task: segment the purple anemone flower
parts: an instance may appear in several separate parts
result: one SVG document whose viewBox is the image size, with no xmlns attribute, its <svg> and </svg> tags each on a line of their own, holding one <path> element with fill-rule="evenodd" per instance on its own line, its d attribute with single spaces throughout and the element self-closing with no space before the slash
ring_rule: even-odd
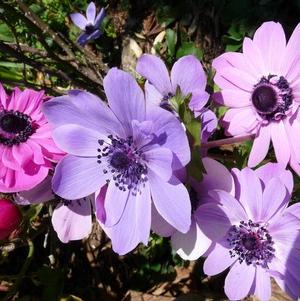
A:
<svg viewBox="0 0 300 301">
<path fill-rule="evenodd" d="M 150 232 L 151 218 L 151 211 L 153 207 L 167 222 L 180 231 L 184 232 L 188 231 L 190 224 L 191 207 L 188 193 L 185 187 L 174 175 L 174 171 L 178 170 L 185 166 L 190 160 L 190 151 L 186 135 L 180 123 L 174 115 L 169 112 L 158 107 L 146 107 L 143 92 L 131 75 L 116 68 L 112 68 L 104 79 L 104 88 L 108 101 L 109 107 L 97 97 L 89 93 L 81 91 L 70 91 L 68 95 L 55 98 L 47 103 L 43 109 L 49 121 L 54 127 L 53 138 L 61 148 L 69 154 L 57 164 L 52 183 L 54 192 L 65 199 L 79 199 L 100 190 L 103 186 L 108 185 L 103 206 L 101 202 L 102 197 L 98 195 L 96 203 L 96 212 L 104 210 L 104 214 L 97 212 L 97 216 L 103 217 L 99 221 L 110 230 L 109 234 L 112 240 L 113 249 L 120 254 L 124 254 L 130 251 L 140 242 L 147 244 Z"/>
<path fill-rule="evenodd" d="M 289 199 L 293 188 L 293 177 L 289 171 L 283 171 L 279 164 L 268 164 L 254 171 L 247 167 L 241 171 L 234 169 L 236 198 L 224 190 L 211 190 L 210 195 L 215 201 L 200 206 L 197 213 L 199 227 L 206 236 L 214 242 L 204 263 L 204 272 L 208 275 L 215 275 L 230 267 L 229 272 L 225 280 L 225 292 L 230 300 L 239 300 L 249 295 L 256 295 L 260 300 L 265 301 L 269 300 L 271 296 L 271 286 L 270 277 L 273 277 L 280 287 L 284 290 L 295 300 L 300 296 L 300 238 L 300 218 L 298 206 L 293 205 L 287 208 Z"/>
<path fill-rule="evenodd" d="M 98 15 L 96 15 L 96 7 L 94 3 L 95 2 L 90 2 L 90 3 L 87 8 L 86 13 L 86 17 L 83 15 L 79 13 L 74 13 L 70 15 L 72 22 L 79 28 L 83 31 L 77 40 L 78 44 L 82 45 L 80 46 L 85 46 L 90 40 L 94 40 L 98 38 L 102 33 L 100 29 L 99 28 L 105 16 L 105 12 L 103 8 L 100 11 Z"/>
<path fill-rule="evenodd" d="M 209 94 L 205 91 L 206 83 L 206 76 L 201 64 L 195 56 L 191 55 L 185 56 L 179 59 L 174 65 L 171 71 L 170 75 L 163 61 L 157 56 L 148 54 L 144 54 L 139 58 L 136 69 L 138 73 L 147 79 L 145 84 L 146 98 L 148 102 L 162 107 L 171 110 L 173 109 L 170 99 L 175 96 L 177 88 L 180 88 L 183 97 L 192 94 L 189 104 L 190 109 L 198 116 L 209 99 Z"/>
<path fill-rule="evenodd" d="M 75 240 L 79 240 L 89 235 L 92 229 L 92 219 L 91 215 L 92 211 L 92 205 L 94 202 L 94 195 L 87 196 L 89 197 L 76 200 L 69 200 L 61 199 L 59 203 L 53 211 L 52 222 L 53 227 L 57 234 L 59 239 L 64 243 Z M 45 180 L 31 190 L 20 192 L 14 195 L 14 201 L 19 205 L 26 205 L 42 203 L 56 199 L 51 187 L 52 176 L 48 176 Z"/>
<path fill-rule="evenodd" d="M 221 92 L 216 93 L 214 97 L 217 102 L 229 107 L 223 119 L 223 123 L 229 136 L 255 136 L 248 163 L 248 167 L 254 167 L 264 159 L 268 152 L 271 140 L 273 145 L 277 161 L 285 167 L 288 163 L 300 175 L 300 157 L 299 153 L 300 145 L 299 133 L 300 127 L 299 107 L 300 99 L 300 55 L 299 51 L 300 43 L 300 25 L 297 26 L 287 43 L 284 31 L 280 23 L 266 22 L 261 25 L 255 33 L 253 39 L 245 38 L 243 44 L 243 53 L 228 52 L 216 58 L 213 62 L 213 66 L 216 70 L 214 81 L 221 88 Z"/>
</svg>

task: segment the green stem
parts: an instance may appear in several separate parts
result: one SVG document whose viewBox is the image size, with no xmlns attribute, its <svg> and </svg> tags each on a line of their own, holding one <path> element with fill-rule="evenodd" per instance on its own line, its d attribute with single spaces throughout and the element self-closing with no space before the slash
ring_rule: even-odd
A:
<svg viewBox="0 0 300 301">
<path fill-rule="evenodd" d="M 16 294 L 21 283 L 30 265 L 33 258 L 34 250 L 34 245 L 32 241 L 28 239 L 28 241 L 27 239 L 29 249 L 28 250 L 28 254 L 25 263 L 24 263 L 20 272 L 14 284 L 11 289 L 6 296 L 3 301 L 7 301 L 11 298 Z"/>
</svg>

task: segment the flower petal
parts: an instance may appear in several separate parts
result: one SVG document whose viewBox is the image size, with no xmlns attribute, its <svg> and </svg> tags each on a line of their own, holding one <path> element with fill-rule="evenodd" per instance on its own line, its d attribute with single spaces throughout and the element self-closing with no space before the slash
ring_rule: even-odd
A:
<svg viewBox="0 0 300 301">
<path fill-rule="evenodd" d="M 172 226 L 160 215 L 155 207 L 155 206 L 152 202 L 151 213 L 152 211 L 151 224 L 151 229 L 157 234 L 164 237 L 168 237 L 172 235 L 175 231 L 176 233 L 176 229 Z"/>
<path fill-rule="evenodd" d="M 97 158 L 79 157 L 71 155 L 66 155 L 58 164 L 55 170 L 52 183 L 53 189 L 55 193 L 64 198 L 72 200 L 77 199 L 88 196 L 96 191 L 102 187 L 106 182 L 107 176 L 103 172 L 103 166 L 97 162 Z"/>
<path fill-rule="evenodd" d="M 99 13 L 96 17 L 94 24 L 95 29 L 96 28 L 99 28 L 105 16 L 105 12 L 104 8 L 101 8 L 100 12 Z"/>
<path fill-rule="evenodd" d="M 178 231 L 173 234 L 171 239 L 172 247 L 182 259 L 187 260 L 196 260 L 204 254 L 208 250 L 212 243 L 210 239 L 205 235 L 204 235 L 194 219 L 192 219 L 191 227 L 188 232 L 184 234 Z"/>
<path fill-rule="evenodd" d="M 81 14 L 79 13 L 74 13 L 70 15 L 70 17 L 73 23 L 82 30 L 84 30 L 87 24 L 88 24 L 88 20 Z"/>
<path fill-rule="evenodd" d="M 256 268 L 251 265 L 247 266 L 245 262 L 241 263 L 241 264 L 237 261 L 231 268 L 225 280 L 225 292 L 227 296 L 230 300 L 239 300 L 246 297 L 249 293 L 253 283 L 255 279 L 255 274 Z"/>
<path fill-rule="evenodd" d="M 271 137 L 270 127 L 268 126 L 261 126 L 258 131 L 254 140 L 249 157 L 248 162 L 248 166 L 250 167 L 254 167 L 262 161 L 263 161 L 267 154 L 269 150 L 270 143 Z"/>
<path fill-rule="evenodd" d="M 163 61 L 157 56 L 148 54 L 143 54 L 139 59 L 137 63 L 136 70 L 140 74 L 145 78 L 164 96 L 168 95 L 168 94 L 173 92 L 170 80 L 168 71 Z"/>
<path fill-rule="evenodd" d="M 91 203 L 89 199 L 73 200 L 68 206 L 61 204 L 56 207 L 53 213 L 52 220 L 53 227 L 57 234 L 59 238 L 62 242 L 66 243 L 73 240 L 78 240 L 88 236 L 92 229 L 91 207 Z"/>
<path fill-rule="evenodd" d="M 55 142 L 61 149 L 70 154 L 80 156 L 92 157 L 96 157 L 98 154 L 99 143 L 98 142 L 99 139 L 105 139 L 106 137 L 94 130 L 77 125 L 73 124 L 68 124 L 56 128 L 53 132 L 53 137 Z"/>
<path fill-rule="evenodd" d="M 237 259 L 229 254 L 230 249 L 226 247 L 219 243 L 216 243 L 216 244 L 209 254 L 204 263 L 203 267 L 204 273 L 210 276 L 212 276 L 218 274 L 222 272 L 233 264 Z"/>
<path fill-rule="evenodd" d="M 171 77 L 172 89 L 174 93 L 179 85 L 183 96 L 193 92 L 195 90 L 200 90 L 204 91 L 206 86 L 206 76 L 202 66 L 199 60 L 193 55 L 189 55 L 182 57 L 176 61 L 172 68 L 171 73 Z"/>
<path fill-rule="evenodd" d="M 145 83 L 145 90 L 146 104 L 151 104 L 157 106 L 159 106 L 162 100 L 163 100 L 163 95 L 153 86 L 155 85 L 150 84 L 148 80 Z"/>
<path fill-rule="evenodd" d="M 271 296 L 271 281 L 270 276 L 266 270 L 264 269 L 259 265 L 257 265 L 256 268 L 255 287 L 255 292 L 254 294 L 262 301 L 269 301 Z"/>
<path fill-rule="evenodd" d="M 111 238 L 113 250 L 119 254 L 119 255 L 123 255 L 129 252 L 135 248 L 140 241 L 146 245 L 148 241 L 150 233 L 151 217 L 151 200 L 149 186 L 146 182 L 144 189 L 142 189 L 141 193 L 134 197 L 130 194 L 129 198 L 123 213 L 122 217 L 119 222 L 115 226 L 111 227 L 105 227 L 103 224 L 103 228 L 107 235 Z"/>
<path fill-rule="evenodd" d="M 105 198 L 104 205 L 105 210 L 106 214 L 106 217 L 104 225 L 107 227 L 111 227 L 118 223 L 122 217 L 124 210 L 129 198 L 134 198 L 133 193 L 129 190 L 124 191 L 119 189 L 119 187 L 115 186 L 115 184 L 114 180 L 110 180 L 112 181 L 109 183 Z"/>
<path fill-rule="evenodd" d="M 96 15 L 96 7 L 94 3 L 95 2 L 90 2 L 86 10 L 86 14 L 88 22 L 92 24 L 94 24 L 95 19 Z"/>
<path fill-rule="evenodd" d="M 143 93 L 141 89 L 135 80 L 130 74 L 120 70 L 116 68 L 112 68 L 108 72 L 103 81 L 105 92 L 107 96 L 109 105 L 112 110 L 120 121 L 126 130 L 126 134 L 132 134 L 131 124 L 132 120 L 144 121 L 145 117 L 145 102 Z"/>
<path fill-rule="evenodd" d="M 151 169 L 156 175 L 165 181 L 167 181 L 171 178 L 172 174 L 172 166 L 173 154 L 170 150 L 166 148 L 156 147 L 144 152 L 145 158 L 147 162 L 147 167 Z"/>
<path fill-rule="evenodd" d="M 169 182 L 165 182 L 159 177 L 151 171 L 150 171 L 148 175 L 149 179 L 152 197 L 154 203 L 156 208 L 159 213 L 168 223 L 181 232 L 186 233 L 189 229 L 191 221 L 191 205 L 189 196 L 186 187 L 181 183 L 174 177 Z"/>
</svg>

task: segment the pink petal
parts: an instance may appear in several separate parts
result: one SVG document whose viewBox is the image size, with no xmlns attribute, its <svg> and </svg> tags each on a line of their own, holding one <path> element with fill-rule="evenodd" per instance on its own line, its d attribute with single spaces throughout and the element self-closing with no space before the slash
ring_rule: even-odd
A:
<svg viewBox="0 0 300 301">
<path fill-rule="evenodd" d="M 278 56 L 278 53 L 285 54 L 286 40 L 284 31 L 280 23 L 270 22 L 265 22 L 257 29 L 255 33 L 253 38 L 253 42 L 261 51 L 264 55 L 266 67 L 270 75 L 271 74 L 281 74 L 281 65 L 283 56 Z"/>
<path fill-rule="evenodd" d="M 224 105 L 229 107 L 238 108 L 244 107 L 253 105 L 252 104 L 251 99 L 251 94 L 240 89 L 224 89 L 220 92 L 218 92 L 213 95 L 213 100 L 217 102 L 219 104 Z"/>
<path fill-rule="evenodd" d="M 290 149 L 290 144 L 287 135 L 283 120 L 278 122 L 274 122 L 270 123 L 271 135 L 271 137 L 276 157 L 277 161 L 284 167 L 286 166 L 290 159 L 290 154 L 291 156 Z"/>
<path fill-rule="evenodd" d="M 271 136 L 270 127 L 268 126 L 264 126 L 262 125 L 259 129 L 259 130 L 254 140 L 252 148 L 249 156 L 248 165 L 250 167 L 254 167 L 264 160 L 269 150 Z"/>
</svg>

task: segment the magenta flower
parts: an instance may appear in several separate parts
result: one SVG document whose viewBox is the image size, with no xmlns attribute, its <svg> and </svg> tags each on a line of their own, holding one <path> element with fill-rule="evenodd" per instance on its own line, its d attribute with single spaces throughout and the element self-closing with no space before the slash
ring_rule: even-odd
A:
<svg viewBox="0 0 300 301">
<path fill-rule="evenodd" d="M 18 227 L 21 222 L 22 218 L 21 212 L 15 204 L 9 200 L 5 199 L 0 199 L 0 240 L 2 240 L 6 238 Z"/>
<path fill-rule="evenodd" d="M 294 212 L 298 207 L 293 205 L 287 209 L 288 202 L 293 188 L 293 177 L 289 171 L 283 171 L 279 165 L 269 163 L 256 171 L 246 168 L 241 171 L 234 170 L 236 181 L 236 198 L 222 190 L 212 190 L 210 194 L 214 201 L 200 206 L 198 210 L 198 224 L 205 235 L 215 243 L 204 263 L 204 272 L 209 275 L 215 275 L 230 267 L 229 272 L 225 280 L 225 292 L 230 300 L 239 300 L 249 295 L 256 295 L 260 300 L 265 301 L 269 300 L 271 296 L 271 286 L 270 277 L 273 277 L 282 289 L 295 299 L 300 296 L 300 266 L 299 255 L 300 242 L 299 238 L 300 230 L 300 219 L 299 210 Z"/>
<path fill-rule="evenodd" d="M 46 98 L 43 91 L 37 92 L 28 88 L 21 92 L 18 88 L 15 88 L 9 97 L 7 94 L 0 83 L 0 152 L 1 156 L 0 173 L 0 192 L 15 192 L 30 189 L 45 179 L 49 171 L 52 167 L 52 161 L 56 161 L 61 157 L 62 153 L 56 146 L 51 137 L 51 129 L 45 117 L 41 111 L 41 105 Z"/>
<path fill-rule="evenodd" d="M 110 235 L 114 250 L 122 255 L 131 250 L 140 242 L 147 243 L 149 237 L 151 221 L 151 206 L 155 206 L 160 215 L 179 231 L 186 232 L 190 225 L 190 218 L 191 210 L 189 197 L 185 186 L 173 175 L 173 171 L 180 169 L 190 161 L 190 152 L 186 135 L 180 123 L 175 116 L 165 110 L 155 107 L 146 107 L 142 91 L 132 76 L 113 67 L 104 79 L 104 87 L 108 100 L 109 107 L 97 97 L 87 92 L 71 91 L 68 96 L 62 96 L 48 102 L 44 105 L 44 112 L 55 128 L 53 135 L 56 142 L 61 148 L 69 154 L 58 163 L 53 179 L 53 189 L 55 193 L 66 199 L 76 199 L 84 197 L 98 191 L 108 183 L 104 204 L 105 219 L 101 220 L 105 227 L 111 228 Z M 101 202 L 96 202 L 96 210 L 102 210 Z M 96 213 L 98 217 L 104 215 Z"/>
<path fill-rule="evenodd" d="M 253 146 L 249 157 L 248 166 L 253 167 L 260 163 L 268 153 L 270 142 L 272 141 L 277 161 L 285 167 L 289 163 L 300 175 L 299 154 L 300 141 L 297 137 L 299 128 L 299 119 L 295 113 L 299 107 L 300 97 L 299 65 L 300 61 L 299 49 L 300 45 L 300 25 L 297 26 L 287 44 L 283 28 L 279 23 L 271 22 L 265 22 L 255 33 L 253 39 L 245 38 L 243 44 L 243 53 L 228 52 L 220 56 L 213 61 L 213 66 L 216 70 L 215 83 L 221 88 L 221 92 L 215 95 L 216 101 L 231 108 L 226 112 L 222 122 L 226 128 L 227 134 L 232 136 L 255 135 Z"/>
<path fill-rule="evenodd" d="M 75 240 L 79 240 L 89 235 L 92 229 L 92 209 L 94 201 L 94 196 L 92 195 L 85 198 L 69 201 L 71 200 L 60 199 L 59 203 L 53 211 L 52 222 L 53 227 L 57 234 L 59 239 L 64 243 Z M 52 191 L 51 184 L 52 177 L 48 176 L 44 181 L 29 191 L 20 192 L 14 195 L 14 201 L 19 205 L 26 205 L 42 203 L 50 201 L 56 198 Z"/>
<path fill-rule="evenodd" d="M 79 37 L 77 41 L 81 46 L 85 46 L 89 41 L 97 39 L 102 33 L 99 27 L 100 27 L 101 24 L 105 16 L 105 12 L 103 8 L 101 10 L 97 16 L 96 13 L 96 7 L 94 3 L 95 2 L 90 2 L 90 3 L 87 8 L 86 13 L 86 17 L 83 15 L 79 13 L 74 13 L 70 15 L 71 18 L 73 23 L 79 28 L 83 31 Z"/>
</svg>

